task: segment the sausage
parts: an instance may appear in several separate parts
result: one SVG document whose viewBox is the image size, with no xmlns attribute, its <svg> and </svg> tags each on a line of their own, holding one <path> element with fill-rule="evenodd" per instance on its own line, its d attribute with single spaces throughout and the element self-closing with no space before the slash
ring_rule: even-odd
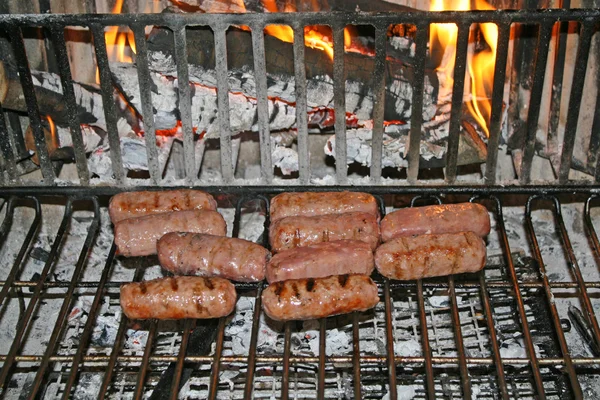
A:
<svg viewBox="0 0 600 400">
<path fill-rule="evenodd" d="M 157 241 L 165 234 L 171 232 L 184 232 L 205 233 L 224 236 L 226 232 L 226 223 L 222 216 L 217 211 L 195 210 L 158 214 L 123 220 L 114 225 L 115 241 L 119 254 L 127 257 L 134 256 L 144 256 L 157 253 Z"/>
<path fill-rule="evenodd" d="M 375 252 L 375 263 L 378 270 L 381 274 L 391 279 L 404 280 L 409 280 L 463 273 L 480 271 L 484 267 L 486 260 L 486 247 L 482 238 L 471 231 L 458 233 L 431 235 L 423 235 L 411 237 L 402 237 L 394 239 L 381 245 Z"/>
<path fill-rule="evenodd" d="M 376 199 L 371 195 L 367 193 L 343 191 L 345 192 L 311 192 L 283 193 L 276 196 L 271 200 L 270 207 L 270 214 L 271 222 L 290 216 L 314 216 L 330 214 L 336 214 L 348 212 L 364 212 L 372 214 L 379 219 L 379 211 Z"/>
<path fill-rule="evenodd" d="M 120 304 L 125 315 L 130 319 L 176 319 L 195 318 L 200 319 L 217 318 L 227 316 L 234 310 L 237 297 L 235 289 L 232 283 L 225 279 L 215 277 L 211 278 L 201 277 L 168 277 L 142 282 L 129 283 L 121 286 L 120 293 Z"/>
<path fill-rule="evenodd" d="M 262 293 L 262 305 L 265 312 L 270 318 L 281 321 L 294 320 L 303 320 L 320 318 L 357 311 L 364 311 L 372 308 L 379 302 L 378 291 L 377 287 L 370 277 L 363 275 L 340 275 L 323 278 L 290 280 L 271 284 Z"/>
<path fill-rule="evenodd" d="M 487 208 L 477 203 L 459 203 L 453 204 L 435 205 L 400 209 L 385 216 L 381 222 L 381 233 L 382 241 L 385 242 L 398 237 L 427 234 L 456 233 L 466 231 L 471 231 L 484 238 L 490 231 L 490 220 Z"/>
<path fill-rule="evenodd" d="M 168 233 L 159 240 L 157 246 L 159 262 L 163 268 L 177 275 L 216 276 L 242 282 L 262 281 L 265 277 L 266 264 L 270 254 L 268 250 L 258 244 L 245 240 L 213 235 L 192 233 Z"/>
<path fill-rule="evenodd" d="M 351 212 L 353 213 L 334 214 L 309 217 L 289 217 L 283 218 L 270 225 L 269 234 L 272 251 L 276 252 L 297 247 L 302 247 L 322 242 L 350 239 L 363 241 L 369 244 L 373 250 L 377 247 L 379 240 L 379 225 L 376 217 L 371 214 L 362 212 Z"/>
<path fill-rule="evenodd" d="M 210 194 L 197 190 L 170 190 L 168 191 L 152 191 L 130 192 L 119 193 L 111 198 L 109 205 L 109 214 L 113 224 L 125 219 L 139 217 L 147 215 L 169 212 L 173 211 L 196 210 L 202 209 L 217 211 L 217 204 L 214 198 Z"/>
<path fill-rule="evenodd" d="M 342 240 L 320 243 L 305 247 L 301 247 L 283 251 L 277 254 L 268 262 L 266 276 L 269 283 L 291 279 L 318 278 L 334 275 L 351 274 L 361 274 L 370 275 L 374 268 L 374 260 L 372 250 L 369 244 L 355 240 Z"/>
</svg>

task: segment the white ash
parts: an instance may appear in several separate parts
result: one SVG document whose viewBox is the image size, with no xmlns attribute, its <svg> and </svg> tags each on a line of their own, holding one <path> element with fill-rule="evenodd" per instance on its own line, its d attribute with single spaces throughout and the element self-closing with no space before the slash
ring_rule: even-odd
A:
<svg viewBox="0 0 600 400">
<path fill-rule="evenodd" d="M 102 138 L 89 125 L 81 125 L 80 132 L 76 132 L 76 134 L 81 134 L 83 139 L 83 143 L 85 152 L 90 152 L 97 148 L 102 140 Z M 57 126 L 56 130 L 58 137 L 58 141 L 61 147 L 73 147 L 72 137 L 70 129 L 66 127 Z"/>
<path fill-rule="evenodd" d="M 298 152 L 294 149 L 286 147 L 278 146 L 274 146 L 272 153 L 272 162 L 275 167 L 279 167 L 284 175 L 289 175 L 294 172 L 299 170 L 299 157 Z"/>
</svg>

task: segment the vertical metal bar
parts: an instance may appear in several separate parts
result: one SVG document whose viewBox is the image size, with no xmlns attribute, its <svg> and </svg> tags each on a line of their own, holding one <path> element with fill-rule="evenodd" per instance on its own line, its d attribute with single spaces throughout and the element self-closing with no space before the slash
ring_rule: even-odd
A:
<svg viewBox="0 0 600 400">
<path fill-rule="evenodd" d="M 319 322 L 320 327 L 319 338 L 319 359 L 318 374 L 317 399 L 321 400 L 325 399 L 325 372 L 326 350 L 326 325 L 327 321 L 326 318 L 321 318 Z"/>
<path fill-rule="evenodd" d="M 353 312 L 353 352 L 354 386 L 354 399 L 362 399 L 361 384 L 360 348 L 359 325 L 359 316 L 358 312 Z"/>
<path fill-rule="evenodd" d="M 171 385 L 171 393 L 170 400 L 177 400 L 179 395 L 179 386 L 181 379 L 182 374 L 187 350 L 191 331 L 196 324 L 195 320 L 191 319 L 186 319 L 184 325 L 182 338 L 181 342 L 173 381 Z"/>
<path fill-rule="evenodd" d="M 307 184 L 310 180 L 310 161 L 308 139 L 307 89 L 306 80 L 305 52 L 304 33 L 304 27 L 302 24 L 294 25 L 294 45 L 293 43 L 294 55 L 295 87 L 296 95 L 296 124 L 298 132 L 299 179 L 301 184 Z"/>
<path fill-rule="evenodd" d="M 256 24 L 252 26 L 252 42 L 253 48 L 254 70 L 256 85 L 257 107 L 258 125 L 260 146 L 261 168 L 261 175 L 265 183 L 271 183 L 273 176 L 273 169 L 271 155 L 271 147 L 269 123 L 268 117 L 269 113 L 268 108 L 267 78 L 265 53 L 264 34 L 264 28 L 262 24 Z"/>
<path fill-rule="evenodd" d="M 72 213 L 72 204 L 70 199 L 68 199 L 62 221 L 58 230 L 47 260 L 41 273 L 39 281 L 35 287 L 33 295 L 31 299 L 16 331 L 8 354 L 0 371 L 0 387 L 5 387 L 7 378 L 13 364 L 14 364 L 17 353 L 22 345 L 27 328 L 41 295 L 44 286 L 59 250 L 66 232 L 70 224 Z"/>
<path fill-rule="evenodd" d="M 531 212 L 531 203 L 537 196 L 531 196 L 526 203 L 526 224 L 529 235 L 529 239 L 532 246 L 534 256 L 537 261 L 544 288 L 556 334 L 561 350 L 567 372 L 575 398 L 583 398 L 582 390 L 578 380 L 576 372 L 569 353 L 569 349 L 566 341 L 564 332 L 554 300 L 554 296 L 551 289 L 545 267 L 533 224 Z"/>
<path fill-rule="evenodd" d="M 116 107 L 113 94 L 114 92 L 105 39 L 104 30 L 102 25 L 93 24 L 90 27 L 93 37 L 96 57 L 99 74 L 104 113 L 106 122 L 108 138 L 110 147 L 110 156 L 112 165 L 112 169 L 117 183 L 122 184 L 125 182 L 125 174 L 121 154 L 120 139 L 117 126 Z"/>
<path fill-rule="evenodd" d="M 153 342 L 156 335 L 157 330 L 159 321 L 153 320 L 150 327 L 145 347 L 139 372 L 137 377 L 136 386 L 133 398 L 136 400 L 142 399 L 144 390 L 143 391 L 146 377 L 149 367 L 149 363 L 150 357 L 152 353 Z"/>
<path fill-rule="evenodd" d="M 531 168 L 534 154 L 541 102 L 549 47 L 553 27 L 553 23 L 544 23 L 540 25 L 534 74 L 531 90 L 531 94 L 527 119 L 526 140 L 520 170 L 520 180 L 521 184 L 529 184 L 531 176 Z"/>
<path fill-rule="evenodd" d="M 256 362 L 257 342 L 259 331 L 261 307 L 261 297 L 263 289 L 263 284 L 260 284 L 257 290 L 253 314 L 253 321 L 247 366 L 247 370 L 246 381 L 244 389 L 244 399 L 248 400 L 252 399 L 255 368 Z"/>
<path fill-rule="evenodd" d="M 145 35 L 145 25 L 136 24 L 131 27 L 134 33 L 137 55 L 136 62 L 138 75 L 138 79 L 144 124 L 144 133 L 148 166 L 151 180 L 154 185 L 158 185 L 162 173 L 159 169 L 158 150 L 156 144 L 156 138 L 151 88 L 153 84 L 148 64 L 148 53 Z"/>
<path fill-rule="evenodd" d="M 463 397 L 469 399 L 472 397 L 471 385 L 468 368 L 466 360 L 465 348 L 463 340 L 461 323 L 457 301 L 454 278 L 451 274 L 448 278 L 448 287 L 451 304 L 452 319 L 454 328 L 455 340 L 458 353 L 463 393 Z"/>
<path fill-rule="evenodd" d="M 3 158 L 5 168 L 8 173 L 8 176 L 11 181 L 16 182 L 20 181 L 17 171 L 17 166 L 16 159 L 15 155 L 11 146 L 10 138 L 10 134 L 7 127 L 5 115 L 0 101 L 0 148 L 1 154 Z"/>
<path fill-rule="evenodd" d="M 510 32 L 511 27 L 509 23 L 499 25 L 498 40 L 496 54 L 496 61 L 494 73 L 489 133 L 487 150 L 486 171 L 485 176 L 486 184 L 491 185 L 495 184 L 496 180 L 496 170 L 498 154 L 498 147 L 501 135 L 501 131 L 503 114 L 503 99 L 506 76 L 506 70 L 508 55 Z"/>
<path fill-rule="evenodd" d="M 88 232 L 72 275 L 70 284 L 66 292 L 52 332 L 40 364 L 37 370 L 35 378 L 28 396 L 29 400 L 35 399 L 43 383 L 50 359 L 55 350 L 61 334 L 66 326 L 66 319 L 70 310 L 73 299 L 73 294 L 87 260 L 94 241 L 98 232 L 100 223 L 100 211 L 98 203 L 96 199 L 92 198 L 94 209 L 94 218 L 88 229 Z"/>
<path fill-rule="evenodd" d="M 53 25 L 50 30 L 60 75 L 63 94 L 68 116 L 68 120 L 75 156 L 76 165 L 80 182 L 82 185 L 89 185 L 89 173 L 83 140 L 74 92 L 70 66 L 64 34 L 64 27 Z"/>
<path fill-rule="evenodd" d="M 189 76 L 187 50 L 187 45 L 186 28 L 182 27 L 174 30 L 174 44 L 178 78 L 179 110 L 182 125 L 183 137 L 184 159 L 186 175 L 186 184 L 193 184 L 197 177 L 197 172 L 195 162 L 194 135 L 192 127 L 191 100 L 191 92 L 189 84 Z"/>
<path fill-rule="evenodd" d="M 347 181 L 347 158 L 346 125 L 345 72 L 344 59 L 345 55 L 344 42 L 344 26 L 337 24 L 332 26 L 333 44 L 334 48 L 333 75 L 333 86 L 335 120 L 334 124 L 335 134 L 335 139 L 336 179 L 337 184 L 345 184 Z"/>
<path fill-rule="evenodd" d="M 27 109 L 34 140 L 43 178 L 43 183 L 47 185 L 51 185 L 55 183 L 55 175 L 49 153 L 43 129 L 32 77 L 21 30 L 19 26 L 15 25 L 8 29 L 15 59 L 17 66 L 23 91 L 23 95 L 27 105 Z"/>
<path fill-rule="evenodd" d="M 426 381 L 426 390 L 428 399 L 433 400 L 436 398 L 435 391 L 434 376 L 431 349 L 428 334 L 427 320 L 425 308 L 424 294 L 422 280 L 417 280 L 417 297 L 419 309 L 419 313 L 421 332 L 421 338 L 423 351 L 423 355 L 425 359 Z"/>
<path fill-rule="evenodd" d="M 394 337 L 392 328 L 393 320 L 392 314 L 393 304 L 391 298 L 389 278 L 384 280 L 384 293 L 385 315 L 386 336 L 387 356 L 388 372 L 389 394 L 391 400 L 397 398 L 396 375 L 395 355 L 394 348 Z"/>
<path fill-rule="evenodd" d="M 523 332 L 523 337 L 527 353 L 530 360 L 530 364 L 534 379 L 538 398 L 542 400 L 546 398 L 538 360 L 535 351 L 527 319 L 526 311 L 515 268 L 512 259 L 510 247 L 504 223 L 502 206 L 499 198 L 492 197 L 496 204 L 496 223 L 499 233 L 500 239 L 506 258 L 508 272 L 513 288 Z"/>
<path fill-rule="evenodd" d="M 291 322 L 285 322 L 284 347 L 284 354 L 282 370 L 283 373 L 281 387 L 281 400 L 287 400 L 289 397 L 289 380 L 290 358 L 291 330 Z"/>
<path fill-rule="evenodd" d="M 594 115 L 592 126 L 590 141 L 588 152 L 588 159 L 587 163 L 588 169 L 593 167 L 595 164 L 594 174 L 596 184 L 600 182 L 600 111 L 600 90 L 597 91 Z"/>
<path fill-rule="evenodd" d="M 411 127 L 409 135 L 409 144 L 407 160 L 408 164 L 407 178 L 409 183 L 414 184 L 417 180 L 419 169 L 421 130 L 423 118 L 422 116 L 425 68 L 425 62 L 427 51 L 427 44 L 429 36 L 429 25 L 425 24 L 418 24 L 416 40 L 415 66 L 411 107 Z"/>
<path fill-rule="evenodd" d="M 69 377 L 63 390 L 62 400 L 68 400 L 71 396 L 71 390 L 75 382 L 84 353 L 87 348 L 89 339 L 94 327 L 96 320 L 96 316 L 104 294 L 104 287 L 113 269 L 114 263 L 113 263 L 117 248 L 115 244 L 113 243 L 107 258 L 96 292 L 84 329 L 81 336 L 79 344 L 71 365 Z"/>
<path fill-rule="evenodd" d="M 559 183 L 563 184 L 568 181 L 577 130 L 580 109 L 583 93 L 591 42 L 595 29 L 595 25 L 586 23 L 582 27 L 577 52 L 569 101 L 565 127 L 565 131 L 559 171 Z"/>
<path fill-rule="evenodd" d="M 374 108 L 373 115 L 372 148 L 370 176 L 372 183 L 379 183 L 381 179 L 382 171 L 383 142 L 384 128 L 385 92 L 386 84 L 385 80 L 387 33 L 386 26 L 376 28 L 375 37 L 375 55 L 373 77 Z"/>
<path fill-rule="evenodd" d="M 215 43 L 215 66 L 217 78 L 217 92 L 218 112 L 220 135 L 220 145 L 221 169 L 223 180 L 227 183 L 231 182 L 234 177 L 231 136 L 228 84 L 227 52 L 226 45 L 226 31 L 229 25 L 219 24 L 213 27 Z"/>
<path fill-rule="evenodd" d="M 456 45 L 453 92 L 452 93 L 452 103 L 449 130 L 447 153 L 446 154 L 446 169 L 445 174 L 446 182 L 451 184 L 455 181 L 457 170 L 458 147 L 461 129 L 461 120 L 463 113 L 463 99 L 465 75 L 467 60 L 468 41 L 470 33 L 470 23 L 462 23 L 457 25 L 458 31 L 458 35 Z"/>
<path fill-rule="evenodd" d="M 225 323 L 226 317 L 221 317 L 219 321 L 217 337 L 216 346 L 214 357 L 212 365 L 211 378 L 208 399 L 216 399 L 218 388 L 219 381 L 220 361 L 223 348 L 224 335 Z"/>
<path fill-rule="evenodd" d="M 16 200 L 12 195 L 9 199 L 2 198 L 3 201 L 1 209 L 2 207 L 6 206 L 5 216 L 0 227 L 0 247 L 4 242 L 9 232 L 13 222 L 14 212 L 14 204 Z M 0 304 L 2 303 L 0 300 Z"/>
</svg>

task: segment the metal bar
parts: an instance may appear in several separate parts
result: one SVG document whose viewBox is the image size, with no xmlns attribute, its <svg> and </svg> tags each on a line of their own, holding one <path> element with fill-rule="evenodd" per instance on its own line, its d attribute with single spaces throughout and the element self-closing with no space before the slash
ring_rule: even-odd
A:
<svg viewBox="0 0 600 400">
<path fill-rule="evenodd" d="M 49 359 L 55 350 L 61 334 L 66 326 L 66 319 L 70 310 L 76 283 L 79 279 L 84 268 L 94 241 L 99 230 L 100 220 L 100 209 L 96 198 L 91 198 L 94 208 L 94 218 L 88 229 L 88 232 L 72 275 L 70 284 L 65 295 L 52 332 L 42 359 L 40 365 L 37 369 L 36 375 L 27 399 L 32 400 L 36 398 L 44 380 L 49 363 Z"/>
<path fill-rule="evenodd" d="M 252 26 L 252 39 L 254 66 L 254 72 L 256 84 L 257 108 L 259 139 L 260 145 L 261 167 L 261 176 L 266 183 L 270 183 L 273 178 L 273 169 L 271 155 L 271 142 L 268 115 L 269 117 L 268 104 L 267 79 L 266 66 L 264 36 L 264 28 L 262 24 Z"/>
<path fill-rule="evenodd" d="M 144 390 L 144 386 L 147 373 L 149 369 L 150 356 L 151 356 L 154 338 L 155 338 L 158 326 L 159 321 L 153 320 L 150 327 L 148 335 L 140 368 L 137 378 L 135 390 L 133 398 L 136 400 L 142 399 Z"/>
<path fill-rule="evenodd" d="M 334 59 L 333 64 L 333 85 L 334 107 L 335 120 L 334 124 L 335 134 L 336 184 L 345 184 L 347 181 L 347 154 L 346 131 L 346 113 L 345 72 L 344 59 L 345 55 L 344 42 L 344 25 L 337 24 L 332 27 Z"/>
<path fill-rule="evenodd" d="M 253 313 L 253 320 L 250 344 L 247 363 L 246 383 L 244 389 L 244 399 L 248 400 L 252 399 L 255 369 L 256 363 L 257 343 L 260 323 L 261 303 L 261 297 L 264 285 L 260 284 L 255 297 L 255 303 Z"/>
<path fill-rule="evenodd" d="M 529 184 L 531 176 L 531 167 L 535 150 L 536 139 L 543 88 L 550 41 L 552 34 L 553 24 L 545 23 L 540 26 L 536 57 L 534 74 L 531 89 L 531 94 L 527 119 L 527 125 L 525 146 L 522 159 L 520 171 L 520 180 L 521 184 Z"/>
<path fill-rule="evenodd" d="M 219 379 L 220 361 L 223 349 L 224 335 L 226 316 L 219 319 L 218 331 L 217 336 L 216 347 L 212 365 L 211 375 L 211 379 L 209 391 L 208 399 L 216 399 L 218 389 Z"/>
<path fill-rule="evenodd" d="M 70 368 L 70 373 L 64 389 L 62 399 L 67 400 L 71 397 L 71 390 L 77 378 L 80 365 L 87 348 L 89 339 L 92 333 L 96 319 L 96 315 L 98 311 L 104 292 L 105 285 L 113 269 L 114 264 L 113 262 L 116 254 L 117 246 L 113 243 L 109 253 L 99 282 L 97 288 L 95 296 L 83 331 L 80 340 L 77 350 Z"/>
<path fill-rule="evenodd" d="M 41 273 L 39 281 L 35 288 L 33 296 L 31 299 L 16 331 L 8 354 L 0 371 L 0 386 L 5 387 L 9 373 L 15 361 L 15 358 L 23 342 L 25 334 L 31 318 L 39 300 L 43 287 L 43 283 L 47 278 L 56 258 L 66 232 L 70 224 L 72 213 L 72 204 L 70 199 L 67 199 L 65 210 L 62 221 L 58 230 L 47 260 Z"/>
<path fill-rule="evenodd" d="M 506 68 L 507 64 L 511 24 L 507 23 L 499 26 L 498 39 L 496 54 L 497 54 L 493 82 L 493 90 L 491 104 L 490 126 L 489 131 L 490 135 L 488 139 L 486 167 L 486 172 L 485 176 L 486 184 L 491 185 L 495 184 L 496 180 L 496 170 L 498 154 L 498 147 L 501 135 L 501 131 L 503 115 L 503 105 L 504 87 L 506 79 Z"/>
<path fill-rule="evenodd" d="M 380 183 L 382 172 L 383 143 L 384 125 L 385 97 L 386 80 L 385 80 L 387 33 L 386 26 L 376 28 L 375 36 L 375 55 L 373 77 L 373 89 L 374 99 L 373 120 L 372 143 L 371 149 L 372 153 L 371 159 L 372 159 L 370 172 L 371 182 L 376 183 Z"/>
<path fill-rule="evenodd" d="M 505 252 L 508 274 L 513 285 L 513 289 L 515 297 L 523 331 L 523 337 L 535 383 L 538 398 L 542 400 L 546 398 L 542 379 L 539 367 L 539 361 L 536 355 L 527 319 L 526 311 L 521 292 L 518 279 L 511 255 L 510 246 L 504 224 L 502 206 L 500 201 L 497 197 L 493 197 L 496 207 L 496 225 L 500 235 L 500 241 Z"/>
<path fill-rule="evenodd" d="M 142 24 L 136 24 L 130 27 L 134 33 L 137 57 L 136 58 L 140 96 L 142 108 L 144 127 L 144 135 L 146 146 L 147 164 L 151 180 L 153 184 L 158 185 L 161 179 L 161 172 L 159 169 L 158 150 L 156 144 L 156 137 L 154 116 L 151 89 L 153 85 L 148 64 L 148 53 L 145 32 L 145 26 Z"/>
<path fill-rule="evenodd" d="M 170 399 L 174 400 L 178 399 L 179 393 L 179 386 L 182 376 L 186 353 L 189 341 L 190 334 L 192 329 L 195 324 L 195 320 L 190 319 L 186 319 L 184 324 L 183 333 L 178 356 L 175 374 L 171 387 L 171 395 Z"/>
<path fill-rule="evenodd" d="M 353 367 L 354 371 L 353 372 L 354 386 L 353 384 L 354 392 L 354 399 L 362 399 L 361 386 L 361 366 L 359 327 L 359 316 L 358 312 L 354 312 L 352 317 L 353 319 Z"/>
<path fill-rule="evenodd" d="M 57 61 L 61 82 L 65 105 L 68 116 L 68 120 L 75 156 L 76 165 L 79 178 L 81 185 L 89 185 L 89 173 L 79 118 L 73 85 L 70 66 L 64 34 L 64 30 L 62 26 L 51 26 L 50 31 Z"/>
<path fill-rule="evenodd" d="M 590 50 L 591 40 L 596 30 L 593 23 L 587 23 L 582 25 L 578 46 L 571 89 L 565 126 L 565 132 L 562 150 L 559 172 L 559 183 L 564 184 L 569 180 L 569 174 L 574 147 L 581 104 L 584 88 L 586 73 Z"/>
<path fill-rule="evenodd" d="M 108 363 L 104 377 L 103 382 L 99 391 L 98 399 L 103 399 L 107 398 L 108 388 L 111 382 L 113 372 L 114 372 L 116 364 L 119 358 L 119 353 L 123 343 L 128 323 L 128 318 L 123 315 L 121 319 L 117 333 L 110 356 L 108 357 Z M 143 275 L 144 271 L 140 262 L 136 268 L 133 279 L 134 282 L 139 281 Z M 113 246 L 115 245 L 113 241 Z"/>
<path fill-rule="evenodd" d="M 191 92 L 189 84 L 189 76 L 187 50 L 187 39 L 185 26 L 174 30 L 174 42 L 175 56 L 177 67 L 178 81 L 179 111 L 182 125 L 183 137 L 184 159 L 186 175 L 186 184 L 193 184 L 197 177 L 197 173 L 195 161 L 194 139 L 194 135 L 192 127 L 191 100 Z"/>
<path fill-rule="evenodd" d="M 14 204 L 16 200 L 14 197 L 10 197 L 7 199 L 1 199 L 4 200 L 0 208 L 0 212 L 5 205 L 6 209 L 5 216 L 0 227 L 0 247 L 4 243 L 12 225 L 14 214 Z M 2 303 L 0 300 L 0 304 Z"/>
<path fill-rule="evenodd" d="M 408 163 L 407 179 L 409 183 L 414 184 L 417 180 L 419 169 L 421 130 L 423 119 L 422 115 L 425 69 L 425 63 L 427 52 L 427 44 L 429 36 L 429 26 L 425 24 L 421 23 L 417 25 L 416 48 L 414 61 L 415 69 L 413 83 L 413 89 L 411 105 L 411 126 L 409 136 L 409 146 L 407 159 Z"/>
<path fill-rule="evenodd" d="M 213 27 L 215 43 L 215 67 L 217 79 L 217 90 L 218 114 L 220 134 L 220 145 L 221 167 L 222 177 L 225 182 L 231 182 L 234 177 L 234 170 L 233 165 L 230 120 L 228 81 L 226 38 L 227 25 L 220 24 Z"/>
<path fill-rule="evenodd" d="M 393 301 L 392 303 L 391 297 L 389 280 L 386 278 L 384 282 L 384 287 L 383 289 L 384 293 L 385 315 L 386 338 L 387 358 L 388 373 L 389 391 L 390 399 L 394 399 L 397 397 L 396 378 L 396 368 L 394 346 L 394 337 L 392 329 L 393 320 L 392 315 Z"/>
<path fill-rule="evenodd" d="M 307 184 L 310 180 L 310 160 L 308 138 L 307 92 L 306 77 L 305 55 L 304 28 L 303 24 L 294 23 L 294 42 L 293 46 L 294 52 L 294 61 L 296 100 L 296 124 L 298 132 L 298 137 L 299 179 L 302 184 Z"/>
<path fill-rule="evenodd" d="M 533 254 L 537 262 L 544 285 L 545 292 L 555 329 L 556 336 L 558 340 L 564 360 L 564 364 L 568 374 L 573 394 L 577 398 L 583 398 L 582 390 L 577 377 L 577 374 L 573 365 L 558 312 L 552 291 L 549 285 L 549 280 L 547 276 L 545 266 L 533 224 L 531 212 L 531 202 L 536 197 L 530 197 L 526 204 L 525 219 L 531 245 L 533 250 Z"/>
<path fill-rule="evenodd" d="M 92 24 L 90 27 L 93 37 L 97 64 L 99 73 L 101 93 L 109 143 L 110 147 L 110 155 L 113 173 L 118 184 L 123 184 L 125 181 L 125 175 L 121 153 L 120 140 L 117 126 L 116 107 L 113 95 L 113 88 L 112 79 L 105 41 L 104 29 L 102 25 Z"/>
<path fill-rule="evenodd" d="M 291 330 L 291 322 L 287 321 L 285 324 L 284 345 L 284 349 L 282 371 L 283 373 L 281 387 L 281 400 L 287 400 L 289 397 L 289 380 L 290 358 Z"/>
<path fill-rule="evenodd" d="M 470 24 L 458 24 L 458 35 L 456 43 L 455 63 L 454 72 L 454 82 L 452 96 L 452 104 L 449 129 L 448 144 L 446 156 L 446 170 L 445 174 L 446 182 L 452 184 L 456 178 L 457 168 L 458 148 L 461 129 L 461 121 L 463 113 L 463 100 L 465 75 L 467 60 L 468 41 L 470 34 Z"/>
<path fill-rule="evenodd" d="M 27 105 L 27 109 L 36 149 L 36 154 L 39 160 L 44 185 L 53 185 L 56 178 L 48 150 L 43 129 L 34 86 L 21 30 L 19 26 L 13 25 L 8 30 L 13 51 L 23 91 L 23 95 Z"/>
<path fill-rule="evenodd" d="M 451 302 L 451 311 L 455 337 L 455 341 L 459 358 L 459 364 L 463 393 L 463 397 L 468 399 L 472 397 L 471 385 L 470 380 L 469 373 L 466 361 L 466 356 L 462 333 L 462 329 L 457 301 L 456 292 L 454 282 L 454 278 L 451 274 L 448 278 L 449 288 L 449 295 Z"/>
<path fill-rule="evenodd" d="M 321 318 L 319 322 L 320 329 L 319 334 L 319 355 L 318 374 L 317 399 L 321 400 L 325 400 L 325 373 L 326 351 L 326 326 L 327 322 L 326 318 Z"/>
<path fill-rule="evenodd" d="M 436 398 L 435 391 L 434 377 L 432 355 L 429 340 L 424 298 L 423 285 L 422 280 L 417 280 L 417 296 L 419 311 L 419 315 L 421 331 L 421 337 L 426 373 L 426 386 L 427 398 L 433 400 Z"/>
<path fill-rule="evenodd" d="M 4 161 L 4 166 L 10 180 L 16 183 L 20 181 L 17 170 L 17 166 L 16 159 L 15 155 L 11 146 L 10 135 L 6 122 L 4 111 L 3 112 L 1 101 L 0 103 L 0 149 L 2 157 Z"/>
</svg>

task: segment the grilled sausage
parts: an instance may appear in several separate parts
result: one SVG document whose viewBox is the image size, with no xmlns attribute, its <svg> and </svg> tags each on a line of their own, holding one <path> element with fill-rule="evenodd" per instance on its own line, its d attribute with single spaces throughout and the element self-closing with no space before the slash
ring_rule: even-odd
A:
<svg viewBox="0 0 600 400">
<path fill-rule="evenodd" d="M 276 252 L 297 247 L 302 247 L 322 242 L 350 239 L 363 241 L 369 244 L 373 250 L 377 247 L 379 240 L 379 225 L 376 217 L 371 214 L 362 212 L 351 212 L 353 213 L 334 214 L 309 217 L 289 217 L 283 218 L 270 225 L 269 234 L 272 251 Z"/>
<path fill-rule="evenodd" d="M 157 245 L 159 262 L 163 268 L 177 275 L 215 276 L 243 282 L 263 281 L 265 275 L 265 270 L 270 251 L 257 244 L 246 240 L 204 234 L 182 233 L 168 233 L 159 240 Z"/>
<path fill-rule="evenodd" d="M 472 232 L 432 235 L 423 235 L 411 237 L 402 237 L 394 239 L 381 245 L 375 252 L 375 261 L 378 271 L 388 278 L 400 280 L 409 280 L 479 271 L 484 267 L 486 260 L 486 247 L 482 238 Z"/>
<path fill-rule="evenodd" d="M 379 219 L 379 211 L 377 202 L 373 196 L 366 193 L 344 191 L 346 192 L 313 192 L 283 193 L 276 196 L 271 200 L 270 209 L 270 214 L 271 222 L 290 216 L 314 216 L 330 214 L 336 214 L 348 212 L 363 212 L 370 213 Z"/>
<path fill-rule="evenodd" d="M 370 277 L 363 275 L 339 275 L 325 278 L 290 280 L 271 284 L 264 291 L 262 295 L 262 303 L 264 311 L 270 318 L 281 321 L 292 320 L 302 320 L 313 319 L 348 313 L 355 311 L 363 311 L 373 308 L 379 300 L 377 287 Z"/>
<path fill-rule="evenodd" d="M 374 261 L 371 247 L 365 242 L 354 240 L 342 240 L 320 243 L 305 247 L 301 247 L 283 251 L 275 255 L 267 265 L 267 281 L 271 283 L 290 279 L 319 278 L 333 275 L 352 274 L 361 274 L 370 275 L 374 268 Z"/>
<path fill-rule="evenodd" d="M 169 277 L 148 281 L 125 284 L 121 286 L 120 295 L 120 301 L 121 307 L 126 316 L 131 319 L 174 319 L 195 318 L 200 319 L 217 318 L 229 315 L 235 307 L 237 297 L 235 289 L 232 283 L 225 279 L 219 278 L 193 277 Z"/>
<path fill-rule="evenodd" d="M 222 216 L 217 211 L 193 210 L 150 215 L 143 217 L 123 220 L 114 225 L 115 241 L 119 254 L 127 257 L 132 256 L 144 256 L 157 253 L 157 241 L 165 234 L 171 232 L 184 232 L 205 233 L 224 236 L 226 232 L 226 223 Z"/>
<path fill-rule="evenodd" d="M 490 231 L 490 220 L 487 208 L 482 205 L 474 203 L 460 203 L 458 204 L 448 204 L 406 208 L 395 211 L 385 216 L 381 222 L 381 234 L 383 243 L 398 237 L 427 234 L 456 233 L 466 231 L 471 231 L 484 238 Z"/>
<path fill-rule="evenodd" d="M 139 217 L 147 215 L 176 211 L 193 210 L 203 209 L 216 211 L 217 207 L 216 201 L 210 194 L 197 190 L 170 190 L 168 191 L 156 191 L 126 192 L 118 194 L 112 197 L 109 204 L 109 214 L 113 224 L 125 219 Z"/>
</svg>

